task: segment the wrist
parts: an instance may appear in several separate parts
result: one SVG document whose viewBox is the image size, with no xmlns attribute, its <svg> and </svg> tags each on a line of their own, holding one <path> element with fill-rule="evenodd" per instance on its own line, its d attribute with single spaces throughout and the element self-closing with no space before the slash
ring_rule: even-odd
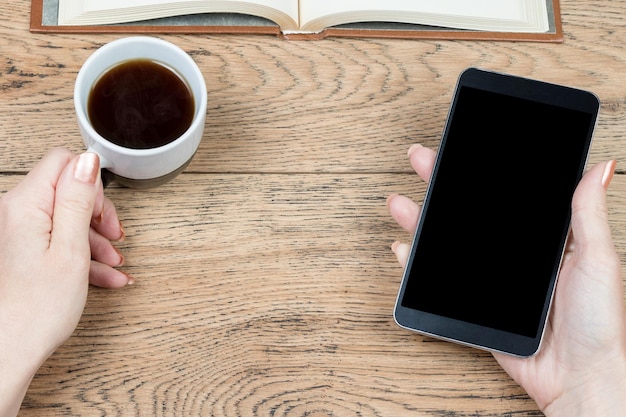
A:
<svg viewBox="0 0 626 417">
<path fill-rule="evenodd" d="M 29 360 L 22 355 L 17 353 L 20 357 L 17 359 L 15 351 L 7 351 L 2 347 L 0 347 L 0 375 L 3 375 L 0 379 L 0 416 L 13 416 L 17 415 L 24 397 L 33 378 L 38 368 L 38 364 L 31 360 Z"/>
<path fill-rule="evenodd" d="M 9 335 L 0 328 L 0 376 L 0 416 L 13 416 L 17 415 L 24 397 L 33 378 L 39 368 L 46 358 L 44 354 L 40 352 L 33 352 L 18 342 L 16 338 Z"/>
</svg>

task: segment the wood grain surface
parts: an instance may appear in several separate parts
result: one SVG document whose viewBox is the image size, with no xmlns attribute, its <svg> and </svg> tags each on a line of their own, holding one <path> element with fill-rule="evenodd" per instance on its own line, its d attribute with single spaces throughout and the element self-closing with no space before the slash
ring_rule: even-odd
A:
<svg viewBox="0 0 626 417">
<path fill-rule="evenodd" d="M 132 190 L 113 185 L 105 192 L 116 203 L 128 237 L 118 245 L 127 258 L 123 269 L 135 277 L 136 285 L 118 291 L 91 288 L 85 312 L 76 332 L 40 369 L 27 394 L 19 416 L 224 416 L 345 417 L 412 416 L 542 416 L 533 401 L 501 369 L 488 353 L 412 334 L 393 324 L 392 311 L 402 272 L 388 246 L 394 241 L 411 239 L 391 220 L 384 202 L 389 193 L 401 193 L 420 201 L 426 188 L 412 171 L 405 153 L 412 142 L 437 147 L 456 79 L 462 70 L 472 65 L 592 90 L 601 98 L 602 106 L 589 164 L 615 157 L 618 169 L 609 191 L 610 222 L 623 264 L 626 260 L 626 92 L 626 2 L 621 0 L 561 1 L 565 42 L 560 44 L 472 41 L 421 41 L 361 39 L 328 39 L 320 41 L 288 41 L 269 36 L 225 35 L 160 35 L 184 49 L 196 60 L 206 77 L 209 101 L 205 136 L 192 164 L 176 180 L 152 190 Z M 73 83 L 86 58 L 102 44 L 124 35 L 30 34 L 28 2 L 4 2 L 0 15 L 0 193 L 14 186 L 51 147 L 63 146 L 80 152 L 83 148 L 73 109 Z M 494 180 L 467 175 L 468 187 Z M 472 241 L 469 235 L 458 242 L 458 251 Z M 522 204 L 537 204 L 530 197 L 520 196 Z M 530 137 L 526 146 L 542 147 Z"/>
</svg>

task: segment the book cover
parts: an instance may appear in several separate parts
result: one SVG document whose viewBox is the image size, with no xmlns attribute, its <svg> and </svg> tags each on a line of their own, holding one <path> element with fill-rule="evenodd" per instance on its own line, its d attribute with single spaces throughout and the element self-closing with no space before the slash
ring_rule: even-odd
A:
<svg viewBox="0 0 626 417">
<path fill-rule="evenodd" d="M 179 33 L 196 34 L 244 34 L 271 35 L 293 40 L 317 40 L 329 37 L 380 38 L 417 39 L 513 41 L 546 42 L 560 43 L 563 38 L 559 0 L 546 0 L 550 30 L 544 33 L 499 32 L 464 30 L 412 24 L 376 22 L 354 23 L 330 27 L 319 33 L 294 33 L 284 34 L 275 22 L 255 16 L 232 13 L 209 13 L 170 17 L 129 23 L 104 25 L 66 26 L 57 24 L 58 10 L 58 0 L 31 0 L 31 12 L 30 31 L 35 33 L 39 32 L 60 33 L 103 33 L 156 34 Z"/>
</svg>

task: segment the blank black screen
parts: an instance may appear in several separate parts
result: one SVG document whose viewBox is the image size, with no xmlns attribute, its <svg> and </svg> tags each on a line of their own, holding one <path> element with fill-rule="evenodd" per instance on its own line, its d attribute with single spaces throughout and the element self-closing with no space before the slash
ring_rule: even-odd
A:
<svg viewBox="0 0 626 417">
<path fill-rule="evenodd" d="M 571 198 L 585 162 L 592 115 L 582 112 L 468 87 L 460 87 L 443 141 L 438 166 L 419 228 L 412 265 L 401 304 L 405 307 L 530 337 L 537 337 L 544 304 L 549 301 L 548 290 L 556 275 L 569 223 Z"/>
</svg>

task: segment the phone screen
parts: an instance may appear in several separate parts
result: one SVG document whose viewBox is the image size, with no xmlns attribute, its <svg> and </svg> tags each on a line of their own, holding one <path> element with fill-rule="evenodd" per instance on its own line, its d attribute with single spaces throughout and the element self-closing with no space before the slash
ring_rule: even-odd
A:
<svg viewBox="0 0 626 417">
<path fill-rule="evenodd" d="M 533 353 L 538 347 L 569 230 L 572 194 L 584 170 L 597 115 L 597 99 L 592 95 L 567 88 L 471 69 L 461 78 L 453 101 L 399 297 L 395 315 L 399 325 L 475 346 L 526 356 Z M 567 102 L 572 96 L 583 95 L 586 104 Z"/>
</svg>

